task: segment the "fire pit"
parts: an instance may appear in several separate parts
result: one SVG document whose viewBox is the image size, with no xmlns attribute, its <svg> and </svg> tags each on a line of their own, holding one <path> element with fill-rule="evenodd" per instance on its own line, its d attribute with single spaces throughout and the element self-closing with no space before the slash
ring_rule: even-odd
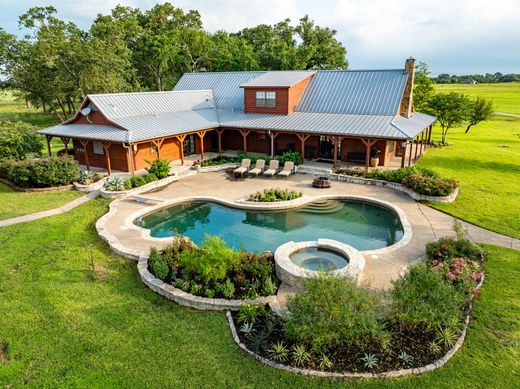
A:
<svg viewBox="0 0 520 389">
<path fill-rule="evenodd" d="M 313 182 L 312 185 L 313 187 L 318 188 L 330 188 L 331 186 L 331 184 L 329 178 L 325 177 L 316 177 Z"/>
</svg>

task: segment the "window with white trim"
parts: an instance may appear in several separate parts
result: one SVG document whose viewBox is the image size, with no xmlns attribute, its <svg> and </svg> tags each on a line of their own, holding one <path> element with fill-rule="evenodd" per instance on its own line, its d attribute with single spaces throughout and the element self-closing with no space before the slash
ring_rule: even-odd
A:
<svg viewBox="0 0 520 389">
<path fill-rule="evenodd" d="M 104 151 L 103 144 L 100 142 L 94 142 L 92 143 L 93 147 L 93 153 L 99 155 L 104 155 Z"/>
<path fill-rule="evenodd" d="M 256 107 L 275 107 L 276 105 L 276 92 L 274 91 L 257 91 L 256 94 Z"/>
</svg>

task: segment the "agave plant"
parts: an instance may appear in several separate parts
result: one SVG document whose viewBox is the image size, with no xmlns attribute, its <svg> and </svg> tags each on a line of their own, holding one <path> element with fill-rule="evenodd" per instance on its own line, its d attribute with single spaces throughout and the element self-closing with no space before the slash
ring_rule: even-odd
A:
<svg viewBox="0 0 520 389">
<path fill-rule="evenodd" d="M 364 363 L 364 367 L 370 369 L 376 368 L 378 365 L 379 361 L 376 355 L 371 353 L 365 353 L 361 360 Z"/>
<path fill-rule="evenodd" d="M 407 351 L 401 351 L 398 356 L 398 360 L 399 359 L 406 365 L 410 365 L 413 363 L 414 359 L 414 357 L 406 352 Z"/>
<path fill-rule="evenodd" d="M 440 353 L 441 349 L 441 348 L 438 342 L 434 340 L 432 340 L 428 345 L 429 350 L 432 354 L 436 354 Z"/>
<path fill-rule="evenodd" d="M 283 362 L 287 360 L 289 356 L 289 351 L 283 341 L 281 341 L 271 345 L 271 347 L 268 351 L 269 356 L 273 359 L 280 362 Z"/>
<path fill-rule="evenodd" d="M 80 172 L 80 175 L 78 179 L 78 182 L 83 185 L 89 185 L 97 181 L 102 178 L 102 174 L 94 172 L 89 170 L 85 170 Z"/>
<path fill-rule="evenodd" d="M 253 327 L 253 323 L 251 323 L 245 322 L 240 328 L 240 332 L 248 336 L 249 336 L 257 330 Z"/>
<path fill-rule="evenodd" d="M 252 351 L 256 353 L 260 352 L 263 349 L 265 341 L 265 337 L 261 334 L 259 334 L 255 336 L 252 336 L 249 345 Z"/>
<path fill-rule="evenodd" d="M 324 354 L 323 353 L 319 359 L 319 367 L 321 370 L 330 369 L 333 365 L 332 361 Z"/>
<path fill-rule="evenodd" d="M 125 190 L 125 185 L 124 180 L 119 177 L 111 177 L 105 182 L 105 186 L 107 190 L 112 191 L 120 191 Z"/>
<path fill-rule="evenodd" d="M 311 356 L 310 355 L 306 350 L 304 345 L 297 345 L 293 347 L 292 354 L 293 360 L 297 366 L 301 366 L 308 362 L 309 361 Z"/>
<path fill-rule="evenodd" d="M 436 335 L 436 339 L 435 339 L 437 342 L 442 344 L 446 347 L 451 348 L 455 343 L 457 339 L 457 334 L 452 328 L 448 327 L 442 327 L 437 330 Z"/>
</svg>

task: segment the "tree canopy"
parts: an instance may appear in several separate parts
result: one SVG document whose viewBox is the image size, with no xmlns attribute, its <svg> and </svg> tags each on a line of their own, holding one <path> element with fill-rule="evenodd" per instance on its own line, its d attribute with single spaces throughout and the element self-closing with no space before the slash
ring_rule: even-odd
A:
<svg viewBox="0 0 520 389">
<path fill-rule="evenodd" d="M 336 38 L 336 31 L 325 27 L 317 26 L 309 16 L 302 17 L 295 26 L 287 19 L 273 25 L 262 24 L 233 33 L 222 31 L 210 33 L 204 30 L 200 13 L 195 10 L 185 11 L 167 2 L 146 10 L 118 5 L 107 15 L 99 14 L 86 32 L 71 22 L 65 22 L 57 17 L 57 10 L 51 6 L 31 8 L 19 18 L 19 26 L 28 33 L 20 39 L 0 28 L 0 71 L 8 84 L 17 89 L 28 102 L 49 112 L 54 112 L 63 120 L 72 115 L 87 94 L 157 90 L 170 90 L 184 72 L 303 69 L 347 69 L 346 48 Z"/>
<path fill-rule="evenodd" d="M 454 92 L 448 93 L 437 93 L 430 98 L 427 111 L 437 117 L 438 122 L 441 126 L 442 136 L 442 143 L 446 145 L 446 140 L 449 129 L 455 126 L 460 125 L 469 118 L 472 102 L 466 95 Z"/>
</svg>

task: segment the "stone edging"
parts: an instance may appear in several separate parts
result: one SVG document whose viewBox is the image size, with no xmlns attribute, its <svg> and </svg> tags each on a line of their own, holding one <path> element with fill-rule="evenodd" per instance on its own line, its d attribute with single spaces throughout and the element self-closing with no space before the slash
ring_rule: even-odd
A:
<svg viewBox="0 0 520 389">
<path fill-rule="evenodd" d="M 91 184 L 87 185 L 80 184 L 79 182 L 75 181 L 73 182 L 74 188 L 78 191 L 86 193 L 89 193 L 97 190 L 101 190 L 103 188 L 105 181 L 109 178 L 107 177 L 102 177 L 102 178 L 95 182 Z"/>
<path fill-rule="evenodd" d="M 452 348 L 445 355 L 434 362 L 425 366 L 414 368 L 390 371 L 379 373 L 370 373 L 330 372 L 299 368 L 281 364 L 268 359 L 257 354 L 247 348 L 240 340 L 230 310 L 226 314 L 233 339 L 239 348 L 257 360 L 271 367 L 286 371 L 291 373 L 309 376 L 328 378 L 358 378 L 371 379 L 394 378 L 412 375 L 418 375 L 433 371 L 445 365 L 456 353 L 462 346 L 465 339 L 470 319 L 470 315 L 472 308 L 472 302 L 470 300 L 467 314 L 464 321 L 463 329 L 460 336 Z M 484 273 L 482 273 L 482 277 L 476 289 L 480 289 L 484 281 Z"/>
<path fill-rule="evenodd" d="M 401 184 L 382 180 L 379 180 L 361 177 L 357 177 L 333 173 L 329 173 L 329 178 L 333 180 L 358 184 L 372 185 L 380 187 L 387 187 L 405 193 L 417 201 L 426 201 L 440 203 L 449 203 L 455 201 L 458 195 L 459 190 L 458 186 L 449 196 L 430 196 L 417 193 Z"/>
<path fill-rule="evenodd" d="M 36 188 L 25 188 L 17 186 L 17 185 L 10 181 L 2 178 L 0 178 L 0 182 L 1 182 L 12 188 L 14 190 L 20 192 L 55 192 L 68 191 L 74 189 L 74 185 L 72 184 L 61 186 L 54 187 Z"/>
<path fill-rule="evenodd" d="M 126 197 L 135 195 L 165 186 L 176 181 L 180 178 L 174 174 L 163 179 L 151 182 L 136 188 L 131 189 L 122 191 L 110 191 L 104 188 L 100 189 L 101 196 L 105 198 L 116 199 L 121 199 Z"/>
<path fill-rule="evenodd" d="M 244 304 L 268 304 L 276 300 L 276 295 L 263 297 L 251 300 L 230 300 L 219 298 L 208 298 L 194 295 L 181 290 L 156 278 L 153 274 L 148 271 L 148 258 L 143 256 L 139 258 L 137 266 L 140 277 L 143 283 L 153 291 L 180 305 L 202 310 L 216 310 L 220 311 L 239 310 Z"/>
<path fill-rule="evenodd" d="M 201 167 L 200 166 L 192 170 L 199 172 L 198 173 L 216 172 L 238 167 L 241 165 L 238 163 L 229 163 L 225 164 L 217 165 Z"/>
</svg>

